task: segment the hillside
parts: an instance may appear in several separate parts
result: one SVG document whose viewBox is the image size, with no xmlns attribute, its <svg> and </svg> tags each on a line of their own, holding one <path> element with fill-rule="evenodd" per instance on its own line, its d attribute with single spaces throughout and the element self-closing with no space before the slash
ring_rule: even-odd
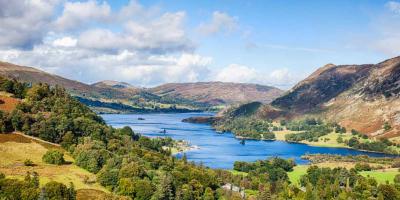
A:
<svg viewBox="0 0 400 200">
<path fill-rule="evenodd" d="M 118 97 L 126 97 L 126 95 L 122 93 L 117 90 L 99 88 L 86 84 L 76 81 L 67 79 L 57 75 L 52 74 L 30 67 L 16 65 L 9 63 L 0 61 L 0 75 L 7 78 L 14 79 L 25 82 L 38 83 L 47 83 L 50 85 L 61 85 L 74 95 L 85 97 L 101 98 L 105 98 L 110 95 Z"/>
<path fill-rule="evenodd" d="M 150 89 L 152 93 L 162 96 L 169 96 L 178 97 L 208 104 L 215 105 L 241 103 L 252 101 L 257 101 L 265 103 L 269 103 L 270 102 L 281 95 L 283 91 L 277 88 L 255 84 L 234 83 L 216 82 L 200 82 L 196 83 L 170 83 L 166 84 Z"/>
<path fill-rule="evenodd" d="M 319 69 L 295 86 L 290 90 L 280 97 L 274 100 L 271 104 L 260 107 L 255 115 L 260 118 L 279 119 L 297 119 L 307 117 L 313 117 L 325 119 L 331 122 L 336 122 L 343 126 L 349 130 L 354 129 L 370 136 L 390 138 L 400 135 L 400 57 L 396 57 L 377 64 L 353 65 L 338 65 L 329 64 Z M 383 129 L 386 123 L 386 130 Z"/>
<path fill-rule="evenodd" d="M 60 166 L 47 164 L 42 161 L 42 156 L 50 149 L 56 149 L 62 151 L 67 154 L 66 159 L 67 161 L 73 163 L 74 159 L 58 145 L 45 142 L 35 138 L 24 135 L 20 133 L 15 133 L 11 134 L 0 134 L 0 147 L 2 150 L 2 154 L 0 154 L 0 159 L 2 162 L 0 165 L 0 173 L 13 177 L 24 178 L 27 173 L 34 171 L 41 175 L 41 180 L 40 184 L 43 185 L 51 181 L 57 181 L 67 185 L 72 181 L 76 188 L 79 196 L 86 192 L 88 190 L 95 191 L 98 196 L 104 193 L 104 192 L 109 193 L 106 189 L 99 184 L 95 182 L 96 178 L 95 174 L 86 171 L 73 164 L 63 165 Z M 23 161 L 29 159 L 36 165 L 32 166 L 25 166 Z M 85 198 L 77 198 L 81 200 Z"/>
<path fill-rule="evenodd" d="M 122 83 L 114 81 L 104 81 L 91 85 L 68 79 L 36 69 L 31 67 L 21 66 L 5 62 L 0 62 L 0 76 L 6 77 L 11 79 L 15 79 L 19 81 L 30 83 L 46 83 L 53 86 L 58 85 L 63 87 L 72 95 L 78 97 L 78 99 L 85 103 L 95 110 L 101 112 L 142 112 L 150 112 L 153 110 L 165 110 L 169 112 L 173 112 L 190 111 L 194 109 L 198 109 L 199 106 L 190 101 L 183 101 L 180 99 L 170 98 L 166 99 L 139 88 L 136 88 L 126 83 Z M 175 106 L 180 109 L 175 109 Z"/>
<path fill-rule="evenodd" d="M 400 57 L 397 57 L 374 65 L 367 76 L 361 81 L 357 83 L 351 88 L 342 93 L 335 98 L 323 104 L 323 109 L 326 110 L 323 114 L 326 118 L 332 121 L 336 121 L 347 128 L 352 128 L 372 136 L 391 138 L 400 135 L 400 101 L 399 97 L 400 93 Z M 384 127 L 385 122 L 388 126 L 385 131 Z"/>
<path fill-rule="evenodd" d="M 101 81 L 90 85 L 45 72 L 31 67 L 21 66 L 5 62 L 0 62 L 0 75 L 8 78 L 30 83 L 46 83 L 53 86 L 59 85 L 67 89 L 69 93 L 88 105 L 93 109 L 99 112 L 150 112 L 154 110 L 157 112 L 180 112 L 191 111 L 200 109 L 204 110 L 211 106 L 215 106 L 253 101 L 258 101 L 268 103 L 283 93 L 282 91 L 276 88 L 254 84 L 228 83 L 216 82 L 188 83 L 171 83 L 152 88 L 141 88 L 133 86 L 128 83 L 109 80 Z"/>
</svg>

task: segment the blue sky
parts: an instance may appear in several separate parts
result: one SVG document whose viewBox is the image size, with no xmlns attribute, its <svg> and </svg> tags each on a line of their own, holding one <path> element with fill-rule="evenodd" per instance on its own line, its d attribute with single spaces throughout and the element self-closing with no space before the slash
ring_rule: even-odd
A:
<svg viewBox="0 0 400 200">
<path fill-rule="evenodd" d="M 305 1 L 277 1 L 269 0 L 233 1 L 224 0 L 218 1 L 205 0 L 199 1 L 175 0 L 121 1 L 68 1 L 48 0 L 50 1 L 5 3 L 0 8 L 0 34 L 7 36 L 0 40 L 0 59 L 20 64 L 34 66 L 49 72 L 90 83 L 105 79 L 119 80 L 142 86 L 151 86 L 169 82 L 224 81 L 247 82 L 274 85 L 286 89 L 307 76 L 319 67 L 329 63 L 340 64 L 353 64 L 376 63 L 400 54 L 400 1 L 369 0 Z M 9 23 L 11 19 L 15 22 L 37 24 L 33 30 Z M 33 16 L 36 9 L 39 16 Z M 25 31 L 33 34 L 20 34 Z"/>
</svg>

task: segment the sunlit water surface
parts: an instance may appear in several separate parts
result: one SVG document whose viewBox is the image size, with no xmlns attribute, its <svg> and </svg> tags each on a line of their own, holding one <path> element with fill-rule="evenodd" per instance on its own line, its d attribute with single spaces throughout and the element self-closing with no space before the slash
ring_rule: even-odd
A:
<svg viewBox="0 0 400 200">
<path fill-rule="evenodd" d="M 181 113 L 177 114 L 106 114 L 102 116 L 106 122 L 114 127 L 130 126 L 134 131 L 150 137 L 163 137 L 167 136 L 174 139 L 187 141 L 191 144 L 199 147 L 199 149 L 186 152 L 188 160 L 203 164 L 212 168 L 232 169 L 234 161 L 253 161 L 270 157 L 277 156 L 284 158 L 293 158 L 299 164 L 306 164 L 307 160 L 301 159 L 301 156 L 307 153 L 324 153 L 329 154 L 352 155 L 364 154 L 371 156 L 382 156 L 385 154 L 371 153 L 343 148 L 333 148 L 309 146 L 304 144 L 290 143 L 279 141 L 265 141 L 247 140 L 244 145 L 240 144 L 240 140 L 236 139 L 231 133 L 218 134 L 210 125 L 200 124 L 195 124 L 180 122 L 185 118 L 197 116 L 211 116 L 211 113 Z M 167 134 L 160 133 L 164 128 Z M 138 118 L 143 118 L 146 120 L 138 120 Z M 183 156 L 178 154 L 177 157 Z"/>
</svg>

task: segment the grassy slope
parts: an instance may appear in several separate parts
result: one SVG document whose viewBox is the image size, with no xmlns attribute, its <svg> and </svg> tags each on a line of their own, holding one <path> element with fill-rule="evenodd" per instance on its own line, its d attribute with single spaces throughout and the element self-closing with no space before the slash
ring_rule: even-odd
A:
<svg viewBox="0 0 400 200">
<path fill-rule="evenodd" d="M 343 139 L 344 140 L 348 140 L 352 138 L 353 137 L 357 137 L 359 141 L 365 143 L 374 141 L 374 139 L 364 139 L 358 136 L 353 136 L 353 135 L 349 133 L 341 134 L 332 132 L 324 136 L 320 137 L 318 142 L 310 142 L 305 140 L 298 142 L 314 146 L 324 147 L 345 148 L 350 148 L 350 147 L 343 143 L 339 143 L 338 144 L 337 139 L 340 135 Z M 285 135 L 293 133 L 296 134 L 296 133 L 300 133 L 303 131 L 296 131 L 284 130 L 282 131 L 274 131 L 275 136 L 277 140 L 280 140 L 285 141 Z M 400 151 L 400 147 L 389 147 L 397 151 Z"/>
<path fill-rule="evenodd" d="M 87 177 L 92 181 L 96 179 L 95 175 L 73 164 L 74 160 L 71 156 L 65 153 L 65 160 L 72 163 L 59 166 L 42 163 L 42 157 L 48 149 L 57 149 L 62 150 L 60 147 L 47 144 L 41 142 L 18 134 L 0 134 L 0 161 L 1 159 L 0 167 L 0 171 L 8 176 L 22 179 L 28 171 L 31 172 L 36 171 L 40 177 L 40 184 L 42 185 L 50 181 L 55 181 L 63 183 L 67 185 L 72 182 L 77 190 L 84 189 L 107 192 L 105 188 L 96 183 L 92 184 L 88 184 L 84 183 L 84 178 Z M 31 159 L 36 166 L 30 167 L 24 166 L 23 162 L 27 159 Z"/>
<path fill-rule="evenodd" d="M 309 166 L 307 165 L 299 165 L 294 167 L 292 172 L 288 172 L 289 180 L 293 183 L 291 184 L 298 185 L 299 185 L 299 181 L 301 176 L 305 174 L 306 174 L 307 170 Z"/>
<path fill-rule="evenodd" d="M 366 171 L 360 172 L 361 175 L 365 177 L 367 177 L 367 176 L 375 178 L 378 182 L 379 183 L 385 183 L 388 181 L 389 183 L 393 183 L 395 175 L 400 174 L 400 173 L 397 168 L 392 168 L 394 169 L 377 170 L 371 171 Z"/>
<path fill-rule="evenodd" d="M 359 174 L 365 177 L 372 177 L 376 179 L 378 183 L 386 183 L 386 181 L 388 181 L 393 184 L 394 177 L 398 174 L 400 174 L 400 173 L 397 168 L 393 168 L 391 169 L 379 170 L 369 171 L 365 171 L 359 172 Z M 288 173 L 289 178 L 290 180 L 293 184 L 298 185 L 301 176 L 307 173 L 307 168 L 308 170 L 309 165 L 297 165 L 299 166 L 295 166 L 293 171 Z M 345 164 L 331 163 L 322 163 L 317 165 L 320 167 L 331 167 L 331 168 L 345 165 L 346 168 L 350 168 L 350 166 Z"/>
</svg>

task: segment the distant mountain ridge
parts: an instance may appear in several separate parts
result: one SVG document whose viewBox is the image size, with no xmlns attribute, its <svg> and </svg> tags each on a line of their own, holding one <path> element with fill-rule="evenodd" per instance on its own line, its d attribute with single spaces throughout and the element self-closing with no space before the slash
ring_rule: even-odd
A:
<svg viewBox="0 0 400 200">
<path fill-rule="evenodd" d="M 100 87 L 98 88 L 105 87 L 110 87 L 118 89 L 138 89 L 136 90 L 140 89 L 130 84 L 125 82 L 121 82 L 110 80 L 105 80 L 103 81 L 97 82 L 93 84 L 91 84 L 91 86 Z"/>
<path fill-rule="evenodd" d="M 134 108 L 127 110 L 138 110 L 142 109 L 149 110 L 170 107 L 177 110 L 188 109 L 198 110 L 213 106 L 243 103 L 256 100 L 257 101 L 268 103 L 283 93 L 282 90 L 272 87 L 253 84 L 210 82 L 188 83 L 171 83 L 152 88 L 142 88 L 133 86 L 128 83 L 109 80 L 101 81 L 90 85 L 45 72 L 35 68 L 16 65 L 11 63 L 4 62 L 0 62 L 0 75 L 25 82 L 39 83 L 40 82 L 47 83 L 51 85 L 60 85 L 67 89 L 71 94 L 78 97 L 82 102 L 89 103 L 93 106 L 107 108 L 99 110 L 102 112 L 108 112 L 120 107 L 120 111 L 124 111 L 127 105 Z"/>
<path fill-rule="evenodd" d="M 264 103 L 269 103 L 279 96 L 283 94 L 284 91 L 274 87 L 261 85 L 257 84 L 241 83 L 217 82 L 197 82 L 195 83 L 170 83 L 162 85 L 149 89 L 152 93 L 163 96 L 174 96 L 205 103 L 212 105 L 229 104 L 242 103 L 252 101 L 258 101 Z"/>
</svg>

